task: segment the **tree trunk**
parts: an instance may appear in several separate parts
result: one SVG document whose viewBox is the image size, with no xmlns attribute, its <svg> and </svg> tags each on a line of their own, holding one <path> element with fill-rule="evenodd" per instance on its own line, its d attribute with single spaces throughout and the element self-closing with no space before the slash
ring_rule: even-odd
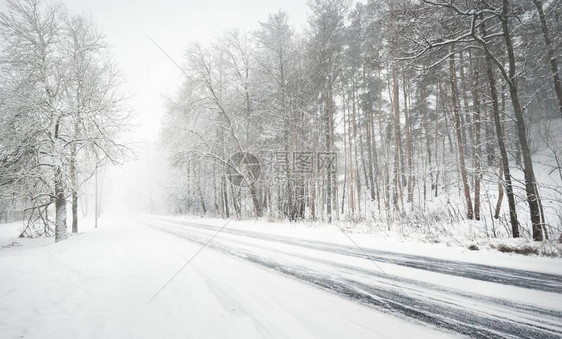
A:
<svg viewBox="0 0 562 339">
<path fill-rule="evenodd" d="M 259 218 L 263 215 L 263 209 L 260 201 L 258 196 L 256 187 L 254 183 L 249 184 L 250 194 L 253 203 L 255 215 Z"/>
<path fill-rule="evenodd" d="M 199 171 L 198 169 L 196 173 L 194 173 L 196 177 L 195 179 L 196 181 L 196 186 L 202 210 L 203 214 L 205 215 L 207 211 L 207 210 L 203 194 L 200 182 L 200 176 Z"/>
<path fill-rule="evenodd" d="M 439 179 L 439 157 L 438 148 L 439 142 L 438 144 L 439 138 L 439 121 L 437 112 L 439 108 L 439 97 L 440 99 L 439 92 L 440 87 L 441 86 L 437 85 L 437 90 L 435 110 L 435 132 L 434 136 L 435 146 L 434 150 L 435 158 L 435 197 L 439 196 L 438 195 Z"/>
<path fill-rule="evenodd" d="M 527 140 L 526 129 L 523 113 L 519 98 L 517 86 L 515 57 L 514 50 L 509 29 L 508 12 L 509 0 L 503 0 L 502 17 L 501 19 L 502 23 L 503 36 L 505 41 L 508 59 L 509 69 L 509 73 L 507 81 L 511 97 L 517 124 L 517 130 L 522 152 L 524 167 L 525 184 L 531 219 L 533 238 L 536 241 L 543 241 L 543 233 L 540 212 L 538 201 L 538 195 L 531 154 L 529 145 Z"/>
<path fill-rule="evenodd" d="M 71 154 L 69 167 L 70 169 L 70 175 L 72 195 L 71 200 L 72 198 L 72 233 L 78 233 L 78 195 L 77 190 L 78 190 L 77 186 L 76 159 L 77 154 L 76 149 L 76 145 L 74 142 L 71 146 Z"/>
<path fill-rule="evenodd" d="M 346 111 L 348 111 L 348 104 L 345 97 L 345 90 L 343 90 L 342 99 L 345 105 L 342 107 L 343 119 L 342 121 L 344 126 L 343 127 L 345 133 L 343 133 L 344 155 L 344 177 L 342 193 L 341 206 L 341 213 L 345 215 L 345 201 L 347 185 L 348 177 L 348 172 L 349 168 L 348 163 L 349 162 L 348 145 L 349 134 L 347 131 L 348 122 L 347 124 L 347 116 Z"/>
<path fill-rule="evenodd" d="M 480 64 L 475 62 L 472 67 L 473 71 L 473 85 L 472 94 L 474 114 L 473 120 L 474 124 L 473 130 L 474 134 L 474 155 L 473 159 L 474 175 L 474 216 L 476 220 L 480 220 L 480 191 L 481 169 L 481 116 L 478 87 L 479 87 L 479 68 Z"/>
<path fill-rule="evenodd" d="M 503 130 L 501 124 L 497 87 L 492 67 L 492 58 L 486 44 L 481 42 L 481 44 L 485 52 L 486 71 L 489 84 L 492 107 L 492 113 L 497 137 L 505 183 L 505 190 L 507 194 L 510 218 L 510 222 L 512 227 L 512 234 L 515 239 L 520 236 L 518 219 L 515 207 L 515 201 L 514 196 L 508 156 L 505 144 L 505 140 Z M 481 27 L 482 35 L 487 35 L 484 23 L 482 23 Z M 495 214 L 499 216 L 499 211 L 497 210 Z"/>
<path fill-rule="evenodd" d="M 347 141 L 348 139 L 348 156 L 349 182 L 349 206 L 352 218 L 356 217 L 355 216 L 355 177 L 354 173 L 353 150 L 353 141 L 357 140 L 352 140 L 353 136 L 352 127 L 351 120 L 352 122 L 351 116 L 353 113 L 349 111 L 349 106 L 348 104 L 347 125 L 347 129 L 346 131 L 348 136 Z"/>
<path fill-rule="evenodd" d="M 407 168 L 407 201 L 410 205 L 411 210 L 413 210 L 414 185 L 413 164 L 413 155 L 412 132 L 412 123 L 408 106 L 408 100 L 407 83 L 406 78 L 407 77 L 403 76 L 403 95 L 404 103 L 405 121 L 406 125 L 405 127 L 407 148 L 406 153 L 408 170 Z"/>
<path fill-rule="evenodd" d="M 334 106 L 332 94 L 332 79 L 329 75 L 326 80 L 327 80 L 327 88 L 325 102 L 325 108 L 326 130 L 325 138 L 327 152 L 333 152 L 333 138 L 334 124 L 333 120 L 334 116 Z M 332 196 L 333 192 L 332 181 L 333 181 L 332 174 L 329 168 L 327 166 L 326 171 L 326 176 L 327 180 L 326 185 L 326 208 L 328 223 L 332 223 Z"/>
<path fill-rule="evenodd" d="M 461 117 L 462 128 L 463 136 L 463 140 L 465 147 L 465 156 L 468 162 L 470 163 L 471 147 L 473 147 L 474 141 L 473 137 L 474 137 L 469 105 L 467 84 L 464 71 L 465 65 L 463 52 L 459 52 L 459 72 L 461 88 L 462 99 L 463 107 Z M 465 126 L 469 127 L 468 128 L 468 138 L 466 135 Z"/>
<path fill-rule="evenodd" d="M 235 214 L 237 218 L 240 218 L 241 215 L 240 198 L 236 193 L 234 190 L 235 189 L 234 185 L 230 182 L 229 181 L 228 185 L 230 188 L 231 195 L 231 199 Z"/>
<path fill-rule="evenodd" d="M 504 191 L 500 181 L 500 183 L 498 185 L 498 198 L 495 209 L 494 216 L 495 219 L 499 219 L 501 208 L 502 203 L 504 195 Z M 517 231 L 518 233 L 518 228 Z M 517 237 L 519 236 L 518 234 Z"/>
<path fill-rule="evenodd" d="M 369 100 L 365 108 L 364 106 L 364 112 L 366 124 L 366 140 L 368 163 L 368 177 L 371 201 L 374 201 L 376 197 L 375 188 L 375 176 L 374 172 L 375 164 L 377 160 L 376 147 L 376 143 L 374 129 L 373 106 L 374 103 Z M 365 70 L 363 67 L 363 84 L 366 84 L 365 74 Z"/>
<path fill-rule="evenodd" d="M 426 146 L 427 160 L 429 171 L 430 183 L 431 191 L 433 191 L 434 180 L 433 179 L 433 167 L 431 157 L 432 159 L 431 149 L 431 145 L 429 123 L 428 111 L 427 106 L 427 92 L 426 85 L 422 82 L 420 89 L 420 108 L 423 118 L 423 124 L 425 140 Z"/>
<path fill-rule="evenodd" d="M 66 220 L 67 216 L 66 205 L 66 200 L 62 178 L 62 171 L 60 167 L 56 171 L 54 180 L 55 192 L 55 242 L 59 242 L 68 238 Z"/>
<path fill-rule="evenodd" d="M 216 179 L 217 175 L 216 166 L 216 162 L 213 162 L 213 184 L 212 182 L 213 188 L 213 199 L 215 208 L 215 212 L 217 216 L 220 212 L 219 201 L 219 193 L 217 187 L 217 181 Z"/>
<path fill-rule="evenodd" d="M 354 142 L 352 151 L 354 155 L 355 170 L 355 174 L 354 178 L 355 182 L 355 190 L 357 195 L 355 200 L 359 217 L 361 214 L 361 179 L 359 167 L 359 163 L 357 143 L 357 139 L 359 139 L 360 152 L 362 155 L 362 163 L 365 176 L 366 182 L 368 182 L 368 178 L 367 169 L 365 164 L 363 155 L 364 153 L 364 148 L 362 134 L 357 132 L 360 130 L 360 126 L 358 127 L 356 116 L 359 116 L 360 109 L 356 103 L 356 91 L 355 78 L 353 78 L 352 83 L 352 101 L 351 126 L 353 130 L 353 138 Z"/>
<path fill-rule="evenodd" d="M 465 164 L 464 149 L 464 145 L 462 135 L 462 128 L 459 109 L 458 96 L 456 82 L 456 73 L 455 68 L 454 55 L 450 55 L 450 76 L 451 96 L 455 126 L 458 146 L 459 158 L 459 162 L 464 193 L 467 209 L 467 215 L 468 219 L 473 219 L 473 209 Z"/>
<path fill-rule="evenodd" d="M 228 200 L 228 196 L 226 178 L 227 177 L 223 176 L 221 178 L 221 192 L 224 215 L 226 218 L 230 218 L 230 212 Z"/>
<path fill-rule="evenodd" d="M 539 18 L 547 51 L 547 55 L 550 61 L 551 70 L 556 93 L 561 117 L 562 117 L 562 87 L 559 74 L 557 60 L 553 50 L 552 43 L 543 8 L 542 0 L 532 0 L 536 7 L 539 15 Z"/>
<path fill-rule="evenodd" d="M 395 151 L 394 155 L 393 196 L 393 202 L 394 210 L 400 212 L 399 195 L 401 191 L 400 164 L 401 140 L 400 123 L 399 100 L 399 89 L 397 76 L 397 72 L 395 66 L 393 66 L 392 71 L 392 83 L 393 93 L 392 102 L 393 108 L 394 130 Z"/>
</svg>

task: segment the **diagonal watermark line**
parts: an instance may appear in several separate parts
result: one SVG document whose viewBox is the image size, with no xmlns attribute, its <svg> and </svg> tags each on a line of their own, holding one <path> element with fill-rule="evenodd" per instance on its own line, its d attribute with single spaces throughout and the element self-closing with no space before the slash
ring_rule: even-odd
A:
<svg viewBox="0 0 562 339">
<path fill-rule="evenodd" d="M 215 237 L 222 232 L 225 227 L 229 224 L 232 219 L 231 217 L 198 251 L 164 284 L 148 301 L 147 304 L 149 304 L 161 291 L 165 289 L 168 285 L 193 259 L 199 255 L 199 254 Z M 358 245 L 337 223 L 333 222 L 331 223 L 352 242 L 356 248 L 358 248 L 369 261 L 388 278 L 391 283 L 399 290 L 406 295 L 407 293 L 398 285 L 396 283 L 393 278 L 388 275 L 365 251 L 365 250 Z M 181 71 L 189 80 L 192 80 L 185 70 L 158 44 L 146 33 L 147 38 Z M 325 215 L 323 211 L 320 212 Z"/>
<path fill-rule="evenodd" d="M 147 302 L 146 305 L 150 304 L 171 282 L 174 279 L 178 276 L 180 272 L 188 266 L 207 246 L 213 239 L 223 231 L 230 222 L 233 219 L 231 218 L 227 220 L 227 222 L 215 233 L 214 233 L 212 237 L 208 239 L 206 243 L 195 253 L 191 256 L 183 266 L 164 284 Z"/>
<path fill-rule="evenodd" d="M 163 53 L 179 70 L 190 80 L 192 80 L 192 79 L 187 73 L 184 69 L 184 68 L 179 65 L 161 46 L 157 43 L 147 34 L 146 33 L 146 37 Z"/>
<path fill-rule="evenodd" d="M 229 224 L 232 218 L 230 218 L 199 250 L 191 256 L 187 262 L 159 289 L 147 302 L 146 305 L 150 304 L 179 274 L 182 271 L 196 258 L 219 233 Z M 155 41 L 146 33 L 147 38 L 173 63 L 186 77 L 187 79 L 192 80 L 185 70 Z"/>
<path fill-rule="evenodd" d="M 367 254 L 365 250 L 357 244 L 349 234 L 344 231 L 342 227 L 341 227 L 336 223 L 332 221 L 331 225 L 332 224 L 351 241 L 356 248 L 360 250 L 365 257 L 379 270 L 387 277 L 392 284 L 393 285 L 405 295 L 407 295 L 407 293 L 397 284 L 396 284 L 395 280 L 384 271 L 371 256 Z M 321 211 L 322 214 L 327 217 L 323 211 Z"/>
</svg>

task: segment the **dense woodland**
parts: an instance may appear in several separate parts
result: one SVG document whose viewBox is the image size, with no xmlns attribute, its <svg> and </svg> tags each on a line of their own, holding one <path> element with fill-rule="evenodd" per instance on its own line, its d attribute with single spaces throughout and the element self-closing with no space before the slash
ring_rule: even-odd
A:
<svg viewBox="0 0 562 339">
<path fill-rule="evenodd" d="M 123 105 L 123 98 L 119 90 L 121 80 L 116 68 L 110 59 L 104 38 L 90 17 L 71 15 L 63 5 L 35 0 L 8 0 L 6 10 L 0 13 L 0 122 L 0 217 L 6 221 L 25 219 L 25 226 L 21 236 L 55 235 L 56 242 L 67 238 L 67 204 L 71 207 L 72 232 L 78 232 L 79 197 L 84 194 L 85 184 L 97 178 L 98 168 L 110 163 L 120 163 L 129 153 L 128 147 L 118 141 L 129 120 L 129 114 Z"/>
<path fill-rule="evenodd" d="M 168 101 L 162 140 L 173 169 L 165 193 L 170 213 L 191 213 L 225 217 L 260 217 L 332 221 L 380 221 L 390 225 L 410 223 L 425 227 L 438 220 L 450 223 L 470 221 L 481 228 L 486 236 L 528 237 L 537 240 L 559 237 L 562 227 L 562 159 L 561 146 L 562 90 L 558 72 L 562 31 L 562 4 L 557 1 L 529 0 L 454 1 L 450 0 L 381 0 L 355 4 L 345 0 L 310 0 L 308 21 L 303 30 L 292 28 L 285 12 L 272 13 L 253 33 L 232 29 L 217 37 L 211 44 L 190 44 L 181 63 L 186 79 L 174 98 Z M 232 154 L 244 151 L 258 156 L 262 170 L 259 179 L 242 186 L 232 183 Z M 281 180 L 272 181 L 268 176 L 267 153 L 281 160 Z M 337 171 L 317 165 L 319 153 L 337 154 Z M 305 153 L 312 156 L 312 171 L 303 174 L 293 160 Z"/>
<path fill-rule="evenodd" d="M 186 78 L 174 97 L 169 99 L 160 143 L 171 169 L 157 196 L 149 178 L 148 207 L 150 212 L 185 213 L 224 217 L 357 222 L 376 222 L 390 229 L 396 225 L 420 228 L 468 223 L 487 237 L 526 237 L 536 240 L 559 239 L 562 229 L 562 88 L 558 70 L 561 50 L 562 6 L 558 1 L 525 0 L 507 1 L 383 1 L 310 0 L 307 24 L 301 28 L 292 27 L 287 13 L 277 12 L 264 19 L 252 33 L 232 28 L 206 44 L 193 43 L 186 47 L 184 59 L 177 62 Z M 25 219 L 26 226 L 21 236 L 55 235 L 57 241 L 66 238 L 67 206 L 71 209 L 72 231 L 77 233 L 80 199 L 105 165 L 122 163 L 131 153 L 123 139 L 130 117 L 120 90 L 121 79 L 108 53 L 105 39 L 90 17 L 72 15 L 63 5 L 37 0 L 9 0 L 0 17 L 0 175 L 0 219 Z M 259 174 L 247 179 L 234 162 L 236 154 L 253 154 L 260 163 Z"/>
</svg>

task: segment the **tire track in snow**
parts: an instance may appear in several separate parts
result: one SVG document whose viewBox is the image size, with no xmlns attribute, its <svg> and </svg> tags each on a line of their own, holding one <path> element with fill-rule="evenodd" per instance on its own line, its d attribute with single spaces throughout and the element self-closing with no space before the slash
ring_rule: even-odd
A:
<svg viewBox="0 0 562 339">
<path fill-rule="evenodd" d="M 501 284 L 554 293 L 562 294 L 562 275 L 559 275 L 478 264 L 454 261 L 422 256 L 405 254 L 387 251 L 363 248 L 368 257 L 355 247 L 317 241 L 312 241 L 237 229 L 227 228 L 222 231 L 225 233 L 258 239 L 285 243 L 309 249 L 314 249 L 322 251 L 373 260 L 384 263 L 392 264 L 434 272 Z M 169 223 L 211 231 L 217 231 L 219 227 L 182 221 L 174 221 L 166 219 L 152 218 L 156 221 Z"/>
<path fill-rule="evenodd" d="M 305 266 L 289 265 L 273 260 L 267 259 L 243 249 L 234 248 L 216 241 L 208 246 L 223 253 L 239 257 L 272 270 L 279 272 L 366 305 L 440 328 L 477 338 L 503 338 L 524 337 L 557 338 L 562 337 L 562 328 L 556 325 L 556 319 L 562 319 L 562 312 L 537 308 L 498 298 L 489 298 L 410 279 L 399 277 L 392 277 L 409 291 L 414 286 L 443 293 L 447 295 L 457 295 L 487 305 L 497 305 L 527 314 L 529 318 L 516 320 L 468 308 L 464 305 L 443 298 L 433 297 L 420 297 L 417 290 L 417 296 L 406 295 L 390 285 L 368 284 L 350 275 L 315 271 Z M 351 256 L 365 258 L 363 254 L 353 253 L 352 249 L 336 245 L 337 251 L 331 251 L 327 248 L 333 244 L 323 243 L 315 244 L 314 242 L 232 229 L 224 229 L 225 233 L 267 241 L 273 241 Z M 200 244 L 206 243 L 206 234 L 192 234 L 194 228 L 204 231 L 214 231 L 216 227 L 198 224 L 194 225 L 166 220 L 159 220 L 159 226 L 147 221 L 140 221 L 144 224 Z M 431 262 L 434 258 L 422 257 L 385 252 L 395 254 L 391 261 L 375 258 L 373 259 L 399 265 L 399 257 L 403 257 L 408 263 L 403 266 L 428 270 L 433 266 Z M 352 273 L 373 276 L 383 279 L 388 279 L 380 273 L 327 261 L 323 263 Z M 535 275 L 525 284 L 540 290 L 549 284 L 542 284 Z M 508 279 L 516 279 L 523 271 L 500 268 L 494 269 L 509 270 Z M 491 274 L 492 266 L 473 264 L 466 264 L 472 268 L 485 266 L 484 275 Z M 550 320 L 544 326 L 530 318 Z M 465 268 L 460 262 L 452 262 L 457 269 Z M 449 274 L 447 270 L 434 270 L 438 273 Z M 543 279 L 551 275 L 538 273 Z M 410 265 L 414 258 L 419 265 Z M 431 261 L 423 266 L 423 259 Z M 161 223 L 174 225 L 173 229 Z M 501 283 L 513 285 L 502 279 Z M 298 258 L 303 255 L 291 254 Z M 453 274 L 459 276 L 466 277 L 465 275 Z M 477 279 L 487 281 L 491 279 Z"/>
</svg>

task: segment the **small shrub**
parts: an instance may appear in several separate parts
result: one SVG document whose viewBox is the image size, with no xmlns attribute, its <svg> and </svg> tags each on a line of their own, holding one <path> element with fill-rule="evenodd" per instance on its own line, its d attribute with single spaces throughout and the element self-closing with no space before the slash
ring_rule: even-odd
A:
<svg viewBox="0 0 562 339">
<path fill-rule="evenodd" d="M 525 255 L 538 255 L 539 253 L 538 249 L 534 247 L 527 245 L 519 247 L 504 245 L 506 244 L 501 244 L 497 246 L 497 250 L 504 253 L 513 253 Z"/>
</svg>

